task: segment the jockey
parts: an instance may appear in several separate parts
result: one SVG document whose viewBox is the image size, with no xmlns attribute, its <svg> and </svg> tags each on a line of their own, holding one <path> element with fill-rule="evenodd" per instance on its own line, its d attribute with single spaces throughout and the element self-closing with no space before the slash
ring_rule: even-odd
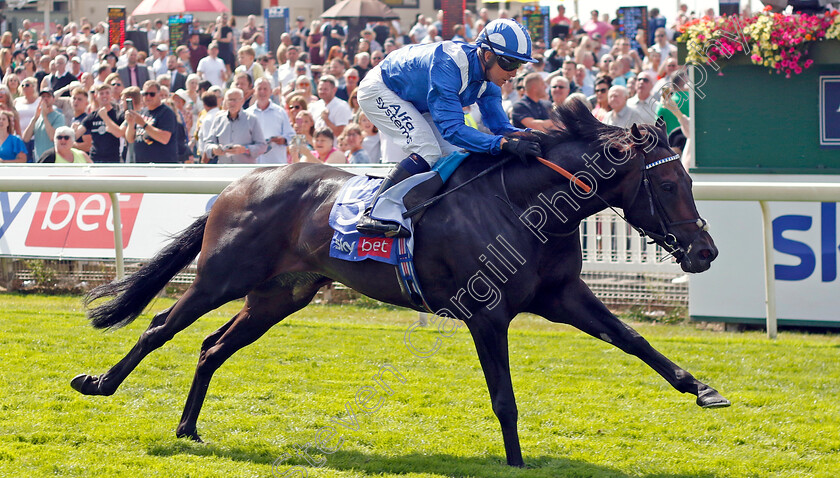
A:
<svg viewBox="0 0 840 478">
<path fill-rule="evenodd" d="M 357 98 L 361 109 L 381 133 L 396 141 L 408 155 L 390 171 L 374 197 L 374 203 L 381 193 L 410 176 L 430 170 L 437 160 L 459 147 L 470 151 L 497 154 L 501 151 L 508 151 L 522 158 L 541 154 L 538 142 L 505 136 L 522 130 L 513 127 L 501 105 L 501 86 L 516 75 L 516 71 L 525 62 L 537 62 L 531 58 L 532 45 L 528 30 L 510 18 L 490 21 L 478 36 L 475 45 L 448 41 L 425 45 L 410 45 L 390 53 L 381 63 L 367 74 L 359 86 Z M 370 218 L 370 207 L 358 222 L 357 228 L 360 233 L 390 237 L 406 237 L 410 233 L 398 224 Z M 487 134 L 465 125 L 463 107 L 478 103 L 483 122 L 494 134 Z"/>
</svg>

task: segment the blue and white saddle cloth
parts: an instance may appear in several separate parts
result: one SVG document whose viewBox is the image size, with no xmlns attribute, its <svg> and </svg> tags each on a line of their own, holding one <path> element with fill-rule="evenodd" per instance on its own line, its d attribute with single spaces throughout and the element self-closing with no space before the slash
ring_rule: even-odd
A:
<svg viewBox="0 0 840 478">
<path fill-rule="evenodd" d="M 377 219 L 399 223 L 413 234 L 407 238 L 393 238 L 364 236 L 356 230 L 356 224 L 370 204 L 383 179 L 364 176 L 355 176 L 349 179 L 342 188 L 330 212 L 329 223 L 334 232 L 330 247 L 330 257 L 350 261 L 358 261 L 370 259 L 396 266 L 401 287 L 408 298 L 417 306 L 431 311 L 423 296 L 413 264 L 414 230 L 412 219 L 403 217 L 406 210 L 403 200 L 404 196 L 416 186 L 436 176 L 445 181 L 469 153 L 457 152 L 440 159 L 431 171 L 414 175 L 402 181 L 389 189 L 380 196 L 373 208 L 371 216 Z"/>
</svg>

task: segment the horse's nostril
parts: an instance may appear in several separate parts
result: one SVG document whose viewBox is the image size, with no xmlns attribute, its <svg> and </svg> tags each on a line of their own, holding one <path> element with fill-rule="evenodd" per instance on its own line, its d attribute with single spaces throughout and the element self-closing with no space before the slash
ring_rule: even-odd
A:
<svg viewBox="0 0 840 478">
<path fill-rule="evenodd" d="M 713 252 L 709 249 L 704 249 L 698 252 L 698 254 L 701 259 L 705 260 L 709 259 L 713 257 Z"/>
</svg>

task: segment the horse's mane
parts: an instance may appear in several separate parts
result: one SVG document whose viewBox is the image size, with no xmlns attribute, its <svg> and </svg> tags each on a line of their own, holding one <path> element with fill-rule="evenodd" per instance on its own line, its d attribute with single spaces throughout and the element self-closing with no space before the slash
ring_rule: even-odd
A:
<svg viewBox="0 0 840 478">
<path fill-rule="evenodd" d="M 556 127 L 549 134 L 542 144 L 543 148 L 547 149 L 558 144 L 575 141 L 580 141 L 592 144 L 598 150 L 602 150 L 606 147 L 610 149 L 625 149 L 632 146 L 635 141 L 629 129 L 605 124 L 593 116 L 590 110 L 581 100 L 574 99 L 552 109 L 551 117 Z M 667 145 L 668 141 L 663 132 L 657 128 L 641 124 L 637 127 L 646 130 L 654 135 L 659 144 Z"/>
</svg>

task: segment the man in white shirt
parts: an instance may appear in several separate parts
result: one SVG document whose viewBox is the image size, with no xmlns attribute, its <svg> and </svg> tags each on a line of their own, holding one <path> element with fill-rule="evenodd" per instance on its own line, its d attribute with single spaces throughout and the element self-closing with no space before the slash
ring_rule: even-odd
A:
<svg viewBox="0 0 840 478">
<path fill-rule="evenodd" d="M 605 117 L 603 123 L 628 129 L 633 123 L 640 124 L 644 122 L 635 109 L 627 106 L 628 94 L 628 90 L 623 86 L 613 86 L 609 89 L 608 96 L 608 103 L 612 109 Z"/>
<path fill-rule="evenodd" d="M 676 57 L 677 53 L 677 48 L 668 41 L 665 28 L 657 28 L 655 32 L 654 39 L 655 43 L 650 48 L 661 53 L 661 61 L 663 62 L 670 57 Z"/>
<path fill-rule="evenodd" d="M 165 44 L 159 44 L 153 50 L 154 61 L 153 59 L 151 70 L 155 78 L 168 72 L 168 63 L 167 59 L 168 53 L 168 46 Z"/>
<path fill-rule="evenodd" d="M 325 127 L 329 127 L 337 138 L 342 133 L 344 128 L 350 121 L 352 117 L 352 110 L 348 103 L 335 96 L 337 89 L 337 80 L 332 75 L 326 75 L 321 77 L 318 86 L 318 94 L 320 100 L 309 104 L 308 110 L 312 114 L 315 121 L 315 128 L 318 129 Z"/>
<path fill-rule="evenodd" d="M 289 46 L 286 52 L 287 58 L 287 62 L 279 66 L 277 70 L 277 77 L 283 88 L 285 89 L 289 82 L 293 81 L 297 78 L 296 69 L 296 64 L 299 58 L 300 50 L 298 46 Z"/>
<path fill-rule="evenodd" d="M 269 80 L 263 77 L 257 80 L 255 84 L 255 91 L 256 103 L 249 107 L 246 111 L 256 117 L 268 146 L 268 150 L 256 159 L 258 164 L 287 164 L 286 146 L 294 133 L 288 116 L 284 109 L 270 100 L 272 93 L 272 88 Z"/>
<path fill-rule="evenodd" d="M 635 109 L 645 123 L 654 124 L 656 120 L 656 111 L 660 103 L 653 97 L 652 92 L 655 80 L 655 76 L 651 73 L 647 71 L 642 71 L 637 78 L 637 94 L 627 101 L 627 106 Z"/>
<path fill-rule="evenodd" d="M 208 49 L 208 55 L 200 60 L 197 67 L 197 71 L 200 76 L 215 86 L 223 86 L 227 78 L 227 70 L 223 60 L 218 57 L 219 49 L 217 42 L 210 42 Z"/>
</svg>

